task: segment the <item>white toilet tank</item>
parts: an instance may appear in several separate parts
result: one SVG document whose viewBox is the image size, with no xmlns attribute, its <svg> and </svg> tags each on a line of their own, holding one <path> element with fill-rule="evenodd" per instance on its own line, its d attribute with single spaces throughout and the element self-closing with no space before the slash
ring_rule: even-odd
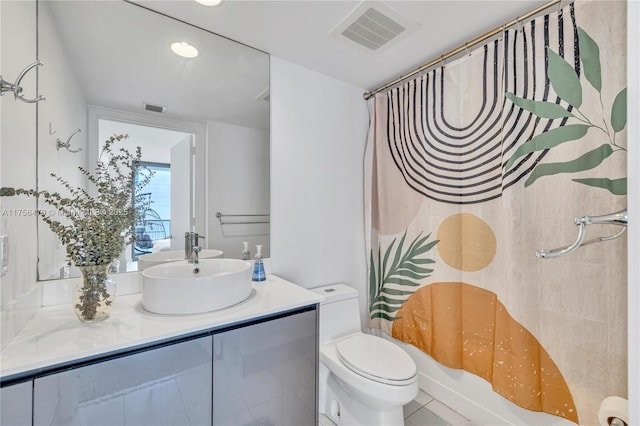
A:
<svg viewBox="0 0 640 426">
<path fill-rule="evenodd" d="M 325 286 L 311 289 L 313 291 L 323 296 L 324 300 L 320 303 L 319 316 L 320 314 L 319 327 L 319 341 L 320 345 L 346 335 L 361 331 L 358 295 L 356 290 L 343 284 L 333 284 Z"/>
</svg>

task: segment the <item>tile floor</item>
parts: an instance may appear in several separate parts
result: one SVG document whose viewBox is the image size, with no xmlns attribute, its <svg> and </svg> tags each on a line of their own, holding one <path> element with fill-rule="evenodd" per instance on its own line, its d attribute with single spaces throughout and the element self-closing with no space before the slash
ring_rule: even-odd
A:
<svg viewBox="0 0 640 426">
<path fill-rule="evenodd" d="M 407 405 L 403 407 L 405 420 L 405 426 L 454 426 L 471 425 L 472 422 L 439 401 L 422 391 L 420 391 L 417 397 Z"/>
<path fill-rule="evenodd" d="M 470 426 L 474 424 L 469 420 L 421 390 L 416 398 L 408 404 L 403 407 L 405 422 L 405 426 Z M 333 422 L 322 414 L 320 417 L 319 426 L 336 426 Z"/>
</svg>

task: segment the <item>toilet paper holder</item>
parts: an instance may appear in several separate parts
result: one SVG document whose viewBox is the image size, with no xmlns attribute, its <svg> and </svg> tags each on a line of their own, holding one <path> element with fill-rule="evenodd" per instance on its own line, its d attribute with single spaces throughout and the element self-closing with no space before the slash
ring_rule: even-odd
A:
<svg viewBox="0 0 640 426">
<path fill-rule="evenodd" d="M 608 419 L 608 422 L 610 426 L 628 426 L 622 419 L 615 417 L 613 417 Z"/>
<path fill-rule="evenodd" d="M 628 418 L 629 408 L 628 400 L 618 396 L 609 396 L 602 401 L 598 412 L 598 418 L 600 426 L 628 426 L 629 422 Z"/>
</svg>

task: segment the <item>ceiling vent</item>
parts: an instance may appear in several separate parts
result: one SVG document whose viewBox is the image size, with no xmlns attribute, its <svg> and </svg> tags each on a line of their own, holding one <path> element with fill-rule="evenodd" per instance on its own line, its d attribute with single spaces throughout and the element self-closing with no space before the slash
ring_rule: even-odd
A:
<svg viewBox="0 0 640 426">
<path fill-rule="evenodd" d="M 158 113 L 164 113 L 168 107 L 165 106 L 146 103 L 147 102 L 143 103 L 144 107 L 144 110 L 147 111 Z"/>
<path fill-rule="evenodd" d="M 397 43 L 418 29 L 419 25 L 405 17 L 397 11 L 381 1 L 363 1 L 330 32 L 333 36 L 370 53 L 379 54 Z"/>
</svg>

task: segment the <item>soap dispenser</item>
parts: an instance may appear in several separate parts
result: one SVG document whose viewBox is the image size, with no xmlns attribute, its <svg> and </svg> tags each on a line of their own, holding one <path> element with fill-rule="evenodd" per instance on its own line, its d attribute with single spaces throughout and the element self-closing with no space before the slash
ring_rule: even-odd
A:
<svg viewBox="0 0 640 426">
<path fill-rule="evenodd" d="M 262 250 L 262 245 L 256 245 L 256 253 L 255 258 L 254 269 L 252 279 L 254 281 L 265 281 L 266 277 L 264 267 L 261 250 Z"/>
<path fill-rule="evenodd" d="M 243 249 L 241 255 L 242 260 L 250 260 L 250 256 L 249 243 L 248 241 L 244 241 L 243 244 Z"/>
</svg>

